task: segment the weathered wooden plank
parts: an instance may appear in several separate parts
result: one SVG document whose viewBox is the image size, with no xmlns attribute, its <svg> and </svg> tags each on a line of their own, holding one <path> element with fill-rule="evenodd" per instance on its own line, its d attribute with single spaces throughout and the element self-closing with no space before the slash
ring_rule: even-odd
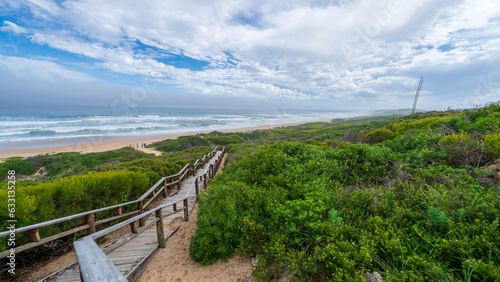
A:
<svg viewBox="0 0 500 282">
<path fill-rule="evenodd" d="M 147 248 L 128 247 L 128 245 L 125 245 L 125 246 L 121 248 L 116 250 L 109 254 L 109 257 L 115 257 L 132 256 L 141 255 L 148 252 Z"/>
<path fill-rule="evenodd" d="M 150 252 L 157 247 L 155 243 L 155 246 L 148 246 L 148 248 L 144 248 L 141 252 L 133 252 L 129 249 L 120 252 L 116 251 L 115 251 L 110 254 L 109 255 L 109 259 L 112 261 L 116 259 L 133 258 L 137 258 L 142 257 L 146 255 Z"/>
<path fill-rule="evenodd" d="M 135 265 L 139 263 L 143 258 L 142 255 L 141 257 L 123 258 L 116 258 L 112 260 L 110 259 L 114 265 L 118 268 L 123 265 L 124 266 L 128 267 L 130 270 L 132 267 L 132 265 Z"/>
<path fill-rule="evenodd" d="M 147 266 L 154 256 L 158 250 L 158 248 L 155 248 L 150 254 L 145 257 L 139 262 L 129 271 L 125 277 L 126 277 L 128 281 L 134 281 L 143 273 Z"/>
<path fill-rule="evenodd" d="M 75 273 L 73 273 L 59 277 L 57 279 L 65 282 L 68 281 L 82 281 L 80 276 L 79 269 L 77 273 L 77 271 L 72 271 Z"/>
<path fill-rule="evenodd" d="M 151 226 L 156 222 L 156 218 L 152 221 L 147 223 L 144 227 L 140 228 L 139 228 L 137 233 L 130 233 L 121 238 L 116 241 L 109 244 L 104 247 L 103 250 L 107 255 L 125 244 L 135 238 Z M 152 237 L 154 238 L 154 234 Z"/>
<path fill-rule="evenodd" d="M 84 282 L 97 281 L 127 281 L 126 279 L 111 262 L 95 243 L 91 237 L 85 237 L 73 243 L 77 257 L 82 279 Z"/>
<path fill-rule="evenodd" d="M 123 247 L 120 249 L 118 249 L 109 254 L 109 257 L 116 257 L 133 256 L 144 255 L 142 254 L 148 253 L 148 252 L 147 248 L 141 248 L 133 247 L 135 248 L 130 247 L 128 248 L 123 248 Z M 125 247 L 129 246 L 127 245 L 125 245 Z"/>
<path fill-rule="evenodd" d="M 129 248 L 121 250 L 116 250 L 110 254 L 108 255 L 110 259 L 117 258 L 122 258 L 139 257 L 147 254 L 148 252 L 156 247 L 155 245 L 148 245 L 147 247 L 143 248 L 139 248 L 136 246 L 133 247 L 136 249 L 140 249 L 140 251 L 135 251 L 131 248 Z"/>
</svg>

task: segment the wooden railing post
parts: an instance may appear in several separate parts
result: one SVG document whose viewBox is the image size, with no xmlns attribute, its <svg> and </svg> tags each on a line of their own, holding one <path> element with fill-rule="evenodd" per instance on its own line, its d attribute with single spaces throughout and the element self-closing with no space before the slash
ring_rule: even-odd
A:
<svg viewBox="0 0 500 282">
<path fill-rule="evenodd" d="M 140 214 L 144 213 L 144 211 L 143 204 L 142 200 L 138 202 L 139 215 Z M 145 218 L 141 218 L 140 220 L 139 218 L 139 226 L 141 227 L 145 225 Z"/>
<path fill-rule="evenodd" d="M 137 221 L 130 223 L 131 231 L 132 233 L 136 234 L 138 233 L 137 222 Z"/>
<path fill-rule="evenodd" d="M 188 211 L 189 213 L 188 204 L 188 200 L 187 198 L 183 200 L 184 206 L 184 221 L 188 221 L 189 219 Z"/>
<path fill-rule="evenodd" d="M 162 210 L 163 209 L 159 209 L 155 211 L 156 218 L 158 218 L 158 220 L 156 224 L 157 235 L 158 245 L 159 243 L 159 248 L 165 248 L 165 239 L 163 223 Z"/>
<path fill-rule="evenodd" d="M 177 182 L 178 180 L 177 187 L 179 191 L 180 189 L 180 175 L 177 175 Z"/>
<path fill-rule="evenodd" d="M 167 185 L 167 181 L 165 178 L 164 182 L 163 197 L 164 198 L 168 197 L 167 196 L 167 187 L 166 183 Z"/>
<path fill-rule="evenodd" d="M 121 206 L 117 208 L 117 215 L 122 215 L 122 207 Z"/>
<path fill-rule="evenodd" d="M 174 203 L 173 206 L 173 211 L 176 212 L 177 212 L 177 203 Z"/>
<path fill-rule="evenodd" d="M 208 188 L 207 187 L 207 174 L 204 174 L 204 189 Z"/>
<path fill-rule="evenodd" d="M 95 224 L 94 215 L 93 213 L 85 216 L 85 221 L 89 226 L 89 228 L 87 230 L 87 235 L 89 235 L 95 233 L 96 229 L 95 228 Z"/>
<path fill-rule="evenodd" d="M 35 242 L 39 242 L 41 239 L 39 234 L 39 230 L 38 229 L 34 229 L 29 231 L 29 235 L 32 241 Z"/>
<path fill-rule="evenodd" d="M 195 180 L 195 191 L 197 197 L 199 193 L 199 190 L 198 177 L 196 177 Z"/>
</svg>

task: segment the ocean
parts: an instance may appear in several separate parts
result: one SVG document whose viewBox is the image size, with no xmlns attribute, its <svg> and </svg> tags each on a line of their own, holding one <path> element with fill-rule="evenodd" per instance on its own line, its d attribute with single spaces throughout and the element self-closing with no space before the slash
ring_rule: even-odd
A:
<svg viewBox="0 0 500 282">
<path fill-rule="evenodd" d="M 100 141 L 122 140 L 153 137 L 167 136 L 205 131 L 225 130 L 266 125 L 279 125 L 289 123 L 296 123 L 354 116 L 354 113 L 342 112 L 287 110 L 286 108 L 266 110 L 251 109 L 207 108 L 194 108 L 138 107 L 125 112 L 115 112 L 109 107 L 47 106 L 2 105 L 0 109 L 0 150 L 25 149 L 72 145 L 77 140 L 88 139 L 88 143 Z"/>
</svg>

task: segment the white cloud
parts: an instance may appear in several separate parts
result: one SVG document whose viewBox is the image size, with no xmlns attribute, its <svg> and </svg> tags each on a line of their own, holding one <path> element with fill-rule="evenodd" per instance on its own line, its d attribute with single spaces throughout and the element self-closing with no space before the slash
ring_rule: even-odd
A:
<svg viewBox="0 0 500 282">
<path fill-rule="evenodd" d="M 23 27 L 21 27 L 14 23 L 9 21 L 4 21 L 4 26 L 0 27 L 0 31 L 8 32 L 12 32 L 17 35 L 22 34 L 29 33 L 29 30 Z"/>
<path fill-rule="evenodd" d="M 140 2 L 129 0 L 83 0 L 67 1 L 60 5 L 50 0 L 30 0 L 22 3 L 29 6 L 35 15 L 47 17 L 58 26 L 32 28 L 31 42 L 95 59 L 100 67 L 120 73 L 150 76 L 191 91 L 215 95 L 225 94 L 284 98 L 289 99 L 309 99 L 317 97 L 349 101 L 364 94 L 365 100 L 375 96 L 382 104 L 384 95 L 394 102 L 414 91 L 414 81 L 423 71 L 447 73 L 456 68 L 499 59 L 500 7 L 495 0 L 465 0 L 457 1 L 447 0 L 438 2 L 427 0 L 409 2 L 394 0 L 373 1 L 365 0 L 341 1 L 229 1 L 167 1 L 155 0 Z M 177 54 L 208 62 L 208 67 L 200 71 L 179 68 L 156 59 L 161 52 Z M 24 35 L 28 30 L 5 20 L 2 30 Z M 135 49 L 137 41 L 155 48 L 155 52 L 150 53 Z M 438 50 L 443 45 L 451 47 L 446 51 Z"/>
<path fill-rule="evenodd" d="M 40 17 L 47 18 L 45 17 L 56 15 L 60 12 L 60 8 L 57 3 L 51 0 L 26 0 L 25 2 L 30 8 L 32 12 L 36 15 Z"/>
</svg>

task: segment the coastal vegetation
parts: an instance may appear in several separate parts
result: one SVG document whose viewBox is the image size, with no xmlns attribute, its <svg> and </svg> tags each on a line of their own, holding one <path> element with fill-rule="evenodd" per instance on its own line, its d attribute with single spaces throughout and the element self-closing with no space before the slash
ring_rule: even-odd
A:
<svg viewBox="0 0 500 282">
<path fill-rule="evenodd" d="M 385 281 L 498 281 L 500 277 L 500 206 L 498 146 L 499 142 L 500 105 L 493 104 L 482 109 L 451 113 L 434 112 L 403 117 L 393 121 L 363 121 L 347 127 L 341 121 L 334 124 L 314 124 L 261 132 L 251 134 L 270 137 L 259 141 L 265 143 L 229 165 L 201 197 L 196 234 L 192 239 L 190 249 L 192 258 L 203 264 L 209 264 L 237 253 L 241 255 L 259 258 L 254 274 L 259 280 L 284 279 L 350 281 L 364 281 L 363 273 L 375 271 L 381 273 Z M 296 142 L 282 141 L 273 143 L 284 137 L 288 136 Z"/>
<path fill-rule="evenodd" d="M 186 164 L 193 161 L 183 153 L 157 157 L 129 147 L 106 152 L 82 154 L 76 152 L 42 155 L 26 158 L 10 158 L 0 164 L 0 169 L 16 171 L 16 209 L 15 213 L 17 228 L 104 207 L 127 202 L 138 198 L 163 176 L 175 174 Z M 19 267 L 47 257 L 60 254 L 69 250 L 72 242 L 87 233 L 82 231 L 45 245 L 16 255 Z M 81 225 L 79 221 L 68 221 L 39 229 L 40 235 L 45 238 Z M 8 182 L 3 180 L 0 184 L 0 202 L 7 208 L 8 195 Z M 29 235 L 25 232 L 17 234 L 15 243 L 19 246 L 31 242 Z M 8 210 L 4 209 L 0 214 L 0 227 L 2 231 L 7 229 Z M 0 251 L 6 251 L 8 247 L 5 237 L 0 239 Z M 113 211 L 99 213 L 96 219 L 109 217 Z M 39 170 L 46 171 L 36 179 L 29 178 Z M 98 229 L 106 228 L 110 224 L 101 224 Z M 205 154 L 206 152 L 198 154 L 187 154 L 195 157 Z M 123 213 L 129 212 L 130 206 L 123 210 Z"/>
<path fill-rule="evenodd" d="M 26 158 L 11 158 L 0 164 L 0 177 L 5 178 L 8 169 L 15 169 L 18 174 L 33 175 L 42 168 L 46 171 L 39 179 L 18 181 L 16 191 L 18 227 L 135 199 L 163 176 L 177 173 L 184 165 L 204 155 L 215 146 L 225 146 L 228 151 L 224 172 L 212 181 L 208 190 L 201 194 L 196 235 L 191 239 L 190 252 L 193 259 L 205 265 L 238 254 L 259 259 L 253 275 L 263 281 L 277 279 L 363 281 L 363 273 L 377 271 L 388 281 L 426 281 L 441 280 L 498 281 L 500 277 L 500 160 L 500 105 L 493 104 L 478 110 L 419 113 L 408 116 L 390 116 L 343 119 L 247 132 L 197 134 L 154 143 L 147 146 L 163 152 L 161 157 L 128 148 L 99 153 L 64 153 Z M 83 232 L 44 248 L 52 251 L 66 249 Z M 20 260 L 31 261 L 45 249 L 40 248 L 20 256 Z M 7 182 L 0 183 L 0 198 L 6 206 Z M 44 237 L 69 227 L 61 225 L 54 229 L 39 230 Z M 4 231 L 7 217 L 6 210 L 0 213 L 0 226 Z M 18 242 L 29 242 L 29 236 L 21 235 Z M 2 240 L 1 251 L 7 248 Z"/>
</svg>

